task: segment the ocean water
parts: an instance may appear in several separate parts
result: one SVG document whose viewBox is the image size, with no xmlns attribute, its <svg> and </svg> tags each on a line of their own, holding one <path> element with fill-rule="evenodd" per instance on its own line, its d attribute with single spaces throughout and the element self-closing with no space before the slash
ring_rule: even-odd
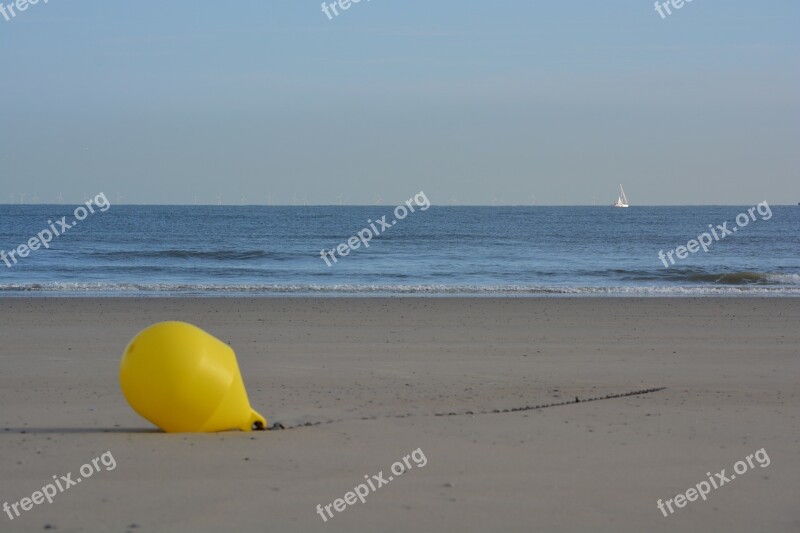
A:
<svg viewBox="0 0 800 533">
<path fill-rule="evenodd" d="M 11 267 L 0 261 L 0 296 L 79 295 L 91 296 L 246 295 L 616 295 L 657 296 L 682 295 L 745 295 L 800 296 L 800 206 L 764 206 L 739 227 L 735 218 L 751 206 L 635 207 L 619 210 L 604 206 L 558 207 L 504 207 L 432 206 L 423 211 L 419 206 L 403 220 L 396 219 L 393 206 L 106 206 L 106 210 L 76 214 L 86 219 L 75 223 L 75 205 L 0 205 L 0 247 Z M 384 216 L 396 223 L 368 242 L 327 266 L 319 251 L 334 248 Z M 659 256 L 710 230 L 724 223 L 731 233 L 721 239 L 666 268 Z M 14 261 L 7 255 L 43 230 L 58 230 L 61 219 L 72 226 L 48 244 Z"/>
</svg>

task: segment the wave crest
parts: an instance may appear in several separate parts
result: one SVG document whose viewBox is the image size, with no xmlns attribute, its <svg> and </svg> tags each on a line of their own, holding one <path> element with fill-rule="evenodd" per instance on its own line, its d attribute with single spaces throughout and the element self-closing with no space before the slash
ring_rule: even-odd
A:
<svg viewBox="0 0 800 533">
<path fill-rule="evenodd" d="M 688 275 L 686 279 L 692 281 L 709 282 L 727 285 L 769 284 L 778 285 L 800 285 L 800 275 L 796 274 L 788 274 L 768 273 L 745 271 L 740 272 L 720 273 L 695 273 Z"/>
</svg>

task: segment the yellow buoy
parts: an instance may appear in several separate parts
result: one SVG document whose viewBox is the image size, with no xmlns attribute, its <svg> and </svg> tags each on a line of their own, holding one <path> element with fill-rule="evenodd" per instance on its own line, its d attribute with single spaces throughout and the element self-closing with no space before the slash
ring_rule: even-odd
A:
<svg viewBox="0 0 800 533">
<path fill-rule="evenodd" d="M 143 330 L 129 343 L 122 357 L 120 371 L 120 382 L 124 396 L 136 412 L 166 432 L 213 432 L 237 429 L 244 431 L 267 428 L 265 418 L 251 408 L 234 352 L 228 345 L 196 326 L 182 322 L 172 321 L 158 323 Z"/>
</svg>

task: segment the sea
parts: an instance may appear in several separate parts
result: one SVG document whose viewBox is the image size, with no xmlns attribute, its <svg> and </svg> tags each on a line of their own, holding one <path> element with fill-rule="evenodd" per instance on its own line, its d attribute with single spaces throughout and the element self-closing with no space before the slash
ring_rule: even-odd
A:
<svg viewBox="0 0 800 533">
<path fill-rule="evenodd" d="M 101 203 L 90 212 L 76 205 L 0 204 L 0 297 L 65 296 L 486 296 L 626 296 L 649 297 L 690 296 L 800 296 L 800 206 L 756 203 L 743 206 L 632 207 L 618 210 L 609 206 L 428 206 L 415 206 L 414 212 L 389 206 L 160 206 Z M 712 242 L 692 252 L 679 249 L 705 232 Z"/>
</svg>

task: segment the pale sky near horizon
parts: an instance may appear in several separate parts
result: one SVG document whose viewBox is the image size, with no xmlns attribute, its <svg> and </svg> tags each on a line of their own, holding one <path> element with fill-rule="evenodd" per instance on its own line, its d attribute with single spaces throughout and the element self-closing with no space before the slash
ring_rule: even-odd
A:
<svg viewBox="0 0 800 533">
<path fill-rule="evenodd" d="M 693 0 L 663 20 L 650 0 L 546 1 L 363 0 L 329 21 L 317 0 L 242 0 L 236 3 L 141 0 L 133 3 L 42 0 L 7 21 L 0 16 L 0 203 L 36 198 L 51 203 L 60 193 L 68 204 L 101 191 L 128 203 L 224 203 L 286 204 L 399 203 L 423 189 L 434 204 L 611 204 L 621 181 L 632 204 L 795 204 L 800 201 L 800 3 L 795 1 Z"/>
</svg>

